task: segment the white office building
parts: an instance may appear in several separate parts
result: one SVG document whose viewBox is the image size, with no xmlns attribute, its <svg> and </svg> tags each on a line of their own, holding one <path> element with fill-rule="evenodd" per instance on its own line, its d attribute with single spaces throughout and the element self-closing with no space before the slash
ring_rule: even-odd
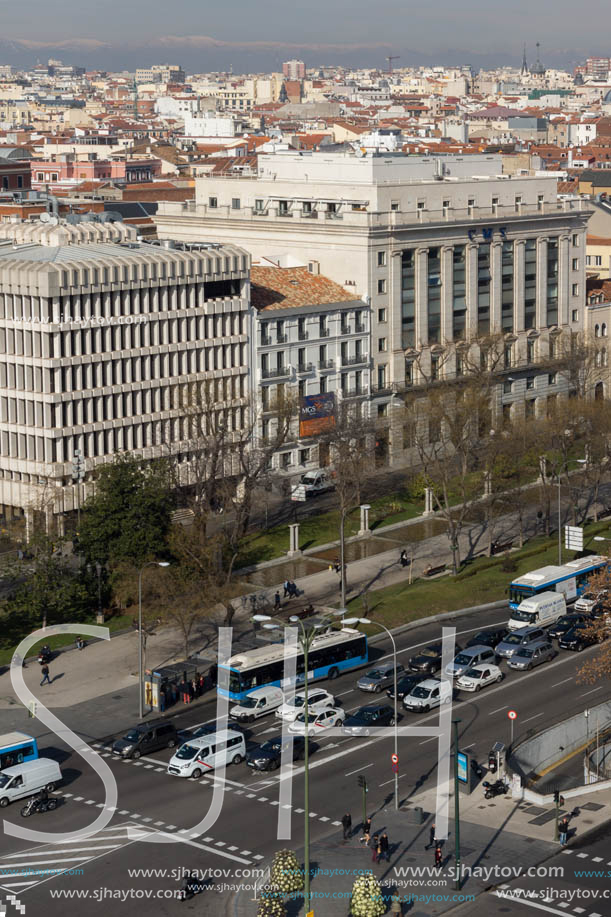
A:
<svg viewBox="0 0 611 917">
<path fill-rule="evenodd" d="M 197 179 L 195 201 L 161 203 L 156 219 L 159 237 L 193 240 L 215 239 L 244 246 L 256 259 L 274 253 L 320 264 L 320 272 L 370 304 L 374 395 L 382 416 L 393 394 L 422 383 L 439 363 L 445 376 L 460 374 L 456 345 L 493 336 L 505 340 L 504 372 L 513 379 L 500 379 L 494 406 L 508 415 L 545 413 L 548 399 L 566 394 L 565 380 L 540 366 L 558 351 L 558 335 L 583 328 L 585 293 L 585 226 L 591 211 L 584 200 L 558 200 L 555 177 L 504 176 L 499 155 L 421 156 L 386 153 L 317 153 L 261 154 L 254 173 Z M 389 443 L 390 461 L 401 461 L 402 443 Z"/>
<path fill-rule="evenodd" d="M 106 243 L 48 245 L 34 244 L 0 246 L 0 503 L 5 513 L 44 511 L 49 525 L 53 516 L 74 509 L 89 491 L 88 477 L 93 469 L 121 451 L 152 458 L 174 454 L 188 466 L 190 445 L 184 406 L 191 392 L 211 384 L 215 401 L 228 409 L 233 430 L 244 428 L 250 388 L 249 369 L 249 255 L 233 245 L 205 245 L 186 251 L 135 243 L 120 244 Z M 71 479 L 72 461 L 79 450 L 85 461 L 86 481 L 78 494 Z"/>
</svg>

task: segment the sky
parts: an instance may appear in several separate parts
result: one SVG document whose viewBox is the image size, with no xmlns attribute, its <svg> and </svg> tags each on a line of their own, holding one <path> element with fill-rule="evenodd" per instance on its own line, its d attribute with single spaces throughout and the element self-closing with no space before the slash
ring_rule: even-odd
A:
<svg viewBox="0 0 611 917">
<path fill-rule="evenodd" d="M 589 55 L 609 55 L 611 43 L 604 39 L 604 29 L 583 29 L 579 23 L 605 23 L 608 15 L 608 0 L 582 0 L 577 18 L 574 3 L 564 0 L 438 0 L 434 3 L 411 0 L 319 0 L 291 4 L 284 0 L 174 0 L 162 3 L 147 0 L 31 0 L 25 5 L 4 0 L 0 46 L 0 62 L 26 67 L 51 56 L 88 68 L 129 69 L 154 63 L 180 63 L 190 72 L 233 69 L 234 73 L 277 70 L 283 60 L 299 56 L 309 67 L 335 63 L 351 66 L 386 67 L 387 54 L 401 55 L 395 66 L 427 64 L 470 64 L 476 69 L 521 62 L 524 40 L 530 63 L 536 58 L 535 41 L 541 41 L 541 58 L 544 65 L 571 68 Z"/>
</svg>

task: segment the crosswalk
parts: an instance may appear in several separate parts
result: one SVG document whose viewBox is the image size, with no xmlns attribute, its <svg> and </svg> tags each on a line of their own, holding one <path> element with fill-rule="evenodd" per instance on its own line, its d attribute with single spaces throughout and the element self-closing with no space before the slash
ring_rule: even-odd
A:
<svg viewBox="0 0 611 917">
<path fill-rule="evenodd" d="M 16 917 L 16 915 L 25 915 L 26 911 L 25 907 L 14 894 L 9 893 L 5 895 L 0 895 L 0 917 Z"/>
<path fill-rule="evenodd" d="M 133 829 L 137 828 L 141 832 L 147 829 L 130 821 L 123 824 L 110 826 L 90 837 L 53 844 L 43 845 L 0 858 L 0 891 L 9 892 L 9 898 L 28 890 L 51 878 L 66 873 L 80 874 L 80 867 L 100 856 L 109 854 L 126 845 L 134 842 Z M 2 905 L 0 905 L 0 917 L 3 917 Z"/>
</svg>

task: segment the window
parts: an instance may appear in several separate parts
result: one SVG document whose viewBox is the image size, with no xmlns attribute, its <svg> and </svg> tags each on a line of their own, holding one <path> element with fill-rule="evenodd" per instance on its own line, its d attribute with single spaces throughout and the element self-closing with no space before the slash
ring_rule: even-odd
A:
<svg viewBox="0 0 611 917">
<path fill-rule="evenodd" d="M 381 404 L 377 406 L 377 413 L 378 417 L 384 417 L 388 416 L 388 404 Z"/>
<path fill-rule="evenodd" d="M 58 181 L 58 173 L 52 173 L 51 178 L 52 181 Z"/>
<path fill-rule="evenodd" d="M 540 193 L 537 197 L 537 206 L 539 210 L 543 210 L 544 200 L 544 195 Z"/>
<path fill-rule="evenodd" d="M 606 335 L 607 337 L 607 327 L 606 323 L 602 323 L 601 328 L 601 336 L 605 337 Z"/>
<path fill-rule="evenodd" d="M 405 382 L 406 386 L 410 386 L 413 384 L 414 376 L 414 365 L 413 361 L 406 359 L 405 364 Z"/>
<path fill-rule="evenodd" d="M 579 245 L 579 235 L 575 233 L 575 234 L 572 235 L 572 243 L 573 247 L 578 247 Z"/>
<path fill-rule="evenodd" d="M 536 399 L 529 399 L 525 401 L 525 418 L 529 419 L 534 418 L 535 414 L 535 409 Z"/>
<path fill-rule="evenodd" d="M 435 380 L 439 379 L 439 370 L 440 360 L 439 356 L 433 355 L 431 358 L 431 381 L 435 381 Z"/>
<path fill-rule="evenodd" d="M 557 381 L 557 373 L 551 373 L 549 374 L 548 375 L 548 385 L 552 386 L 556 385 Z"/>
<path fill-rule="evenodd" d="M 387 309 L 385 308 L 381 308 L 379 309 L 378 310 L 378 323 L 386 323 L 387 321 Z"/>
<path fill-rule="evenodd" d="M 526 378 L 526 390 L 530 390 L 534 389 L 535 385 L 535 378 L 534 376 L 530 376 Z"/>
<path fill-rule="evenodd" d="M 464 358 L 462 354 L 457 352 L 456 355 L 456 375 L 461 377 L 464 373 Z"/>
<path fill-rule="evenodd" d="M 594 257 L 594 265 L 597 266 L 602 266 L 602 257 L 601 255 L 597 255 L 595 256 Z"/>
<path fill-rule="evenodd" d="M 425 210 L 426 208 L 426 202 L 422 200 L 421 200 L 417 202 L 417 210 L 421 212 Z"/>
<path fill-rule="evenodd" d="M 377 366 L 377 375 L 378 389 L 385 389 L 387 382 L 387 368 L 386 364 L 382 364 Z"/>
<path fill-rule="evenodd" d="M 397 201 L 392 201 L 391 204 L 391 211 L 395 211 L 395 212 L 399 210 L 399 202 Z"/>
<path fill-rule="evenodd" d="M 506 394 L 511 394 L 513 389 L 513 383 L 510 381 L 505 381 L 503 384 L 503 393 Z"/>
<path fill-rule="evenodd" d="M 579 259 L 577 258 L 573 258 L 572 261 L 572 270 L 575 271 L 579 270 Z"/>
<path fill-rule="evenodd" d="M 556 337 L 550 337 L 549 342 L 549 355 L 551 359 L 555 359 L 557 356 L 558 346 L 558 342 Z"/>
<path fill-rule="evenodd" d="M 450 206 L 450 200 L 443 200 L 442 203 L 442 207 L 445 211 L 449 210 Z"/>
<path fill-rule="evenodd" d="M 216 209 L 218 205 L 218 201 L 216 197 L 209 197 L 209 208 L 212 209 Z"/>
<path fill-rule="evenodd" d="M 599 337 L 600 335 L 600 327 L 597 323 L 594 328 L 594 331 L 595 337 Z"/>
<path fill-rule="evenodd" d="M 305 465 L 309 462 L 310 454 L 310 448 L 299 449 L 299 462 L 301 465 Z"/>
<path fill-rule="evenodd" d="M 502 423 L 504 427 L 509 426 L 511 422 L 512 404 L 502 404 Z"/>
<path fill-rule="evenodd" d="M 591 264 L 591 257 L 590 255 L 586 255 L 586 266 L 590 266 Z"/>
<path fill-rule="evenodd" d="M 527 349 L 526 360 L 529 364 L 535 362 L 535 353 L 536 343 L 534 339 L 528 339 L 527 342 Z"/>
<path fill-rule="evenodd" d="M 377 286 L 378 295 L 379 294 L 385 294 L 386 292 L 386 280 L 384 279 L 378 279 Z"/>
<path fill-rule="evenodd" d="M 291 464 L 292 455 L 289 451 L 285 453 L 281 454 L 281 466 L 283 470 L 288 469 Z"/>
<path fill-rule="evenodd" d="M 470 211 L 471 210 L 475 207 L 475 199 L 473 198 L 468 198 L 467 205 Z"/>
<path fill-rule="evenodd" d="M 380 267 L 385 266 L 387 262 L 386 259 L 386 252 L 384 251 L 378 251 L 377 254 L 377 265 Z"/>
<path fill-rule="evenodd" d="M 573 283 L 575 284 L 572 284 L 572 295 L 576 297 L 579 293 L 579 286 L 577 283 Z"/>
<path fill-rule="evenodd" d="M 323 394 L 327 392 L 327 377 L 323 375 L 323 376 L 320 377 L 319 382 L 320 393 Z"/>
<path fill-rule="evenodd" d="M 17 176 L 17 187 L 19 188 L 23 188 L 23 176 Z"/>
<path fill-rule="evenodd" d="M 571 321 L 575 323 L 576 322 L 578 322 L 579 318 L 579 313 L 577 309 L 573 310 L 572 309 L 571 317 Z"/>
<path fill-rule="evenodd" d="M 504 368 L 509 368 L 512 364 L 512 344 L 507 344 L 504 349 Z"/>
<path fill-rule="evenodd" d="M 255 211 L 262 212 L 264 209 L 264 200 L 262 199 L 255 199 L 255 205 L 254 207 Z"/>
<path fill-rule="evenodd" d="M 378 341 L 378 352 L 386 352 L 387 350 L 387 339 L 385 338 L 379 338 Z"/>
<path fill-rule="evenodd" d="M 241 207 L 241 203 L 240 198 L 232 198 L 231 203 L 231 208 L 235 210 L 239 210 Z"/>
<path fill-rule="evenodd" d="M 492 197 L 492 208 L 493 210 L 497 208 L 499 203 L 499 198 L 497 197 Z"/>
<path fill-rule="evenodd" d="M 516 195 L 515 198 L 515 211 L 520 213 L 520 209 L 522 204 L 522 195 Z"/>
<path fill-rule="evenodd" d="M 285 200 L 278 200 L 278 215 L 287 215 L 289 212 L 289 202 Z"/>
</svg>

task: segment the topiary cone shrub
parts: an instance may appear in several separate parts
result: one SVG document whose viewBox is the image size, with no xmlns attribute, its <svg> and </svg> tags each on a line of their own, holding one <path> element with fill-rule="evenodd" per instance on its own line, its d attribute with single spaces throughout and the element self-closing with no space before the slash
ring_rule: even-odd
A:
<svg viewBox="0 0 611 917">
<path fill-rule="evenodd" d="M 276 886 L 284 895 L 303 890 L 304 886 L 304 878 L 303 871 L 298 862 L 294 852 L 286 849 L 276 852 L 270 874 L 270 883 Z"/>
<path fill-rule="evenodd" d="M 351 907 L 350 911 L 351 917 L 382 917 L 386 910 L 386 906 L 382 894 L 381 888 L 378 881 L 370 871 L 358 877 L 354 882 L 351 897 Z"/>
<path fill-rule="evenodd" d="M 274 883 L 269 883 L 261 889 L 257 913 L 257 917 L 286 917 L 286 909 L 282 900 L 283 894 Z"/>
</svg>

